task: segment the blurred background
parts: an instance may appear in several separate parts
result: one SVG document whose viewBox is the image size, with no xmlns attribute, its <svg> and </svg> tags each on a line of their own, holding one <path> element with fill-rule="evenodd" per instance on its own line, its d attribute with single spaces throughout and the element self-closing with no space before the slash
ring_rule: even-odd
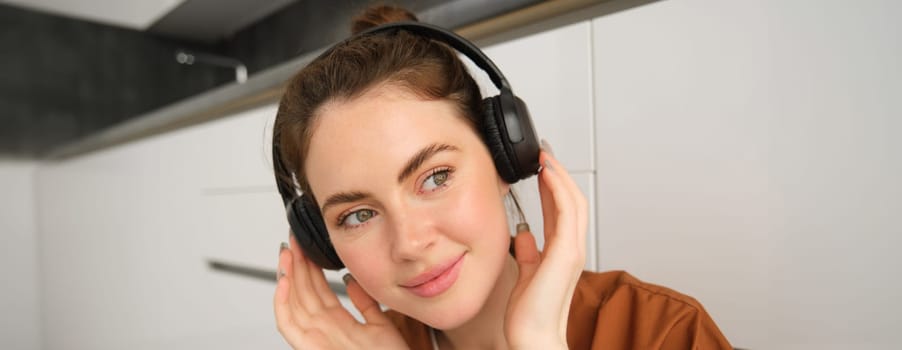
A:
<svg viewBox="0 0 902 350">
<path fill-rule="evenodd" d="M 591 210 L 586 269 L 600 271 L 624 269 L 643 280 L 670 287 L 699 299 L 734 346 L 747 349 L 891 349 L 902 343 L 901 278 L 902 144 L 895 136 L 902 128 L 902 3 L 896 1 L 778 0 L 453 0 L 385 1 L 413 10 L 422 21 L 450 28 L 484 48 L 529 106 L 540 137 L 546 138 L 589 199 Z M 287 239 L 287 224 L 271 175 L 270 136 L 283 83 L 324 49 L 348 36 L 351 18 L 374 2 L 361 0 L 317 1 L 289 0 L 0 0 L 0 349 L 209 349 L 288 348 L 274 327 L 271 303 L 278 244 Z M 542 227 L 534 178 L 517 185 L 533 228 Z M 483 73 L 470 65 L 485 94 L 497 93 Z M 328 274 L 339 293 L 341 272 Z"/>
</svg>

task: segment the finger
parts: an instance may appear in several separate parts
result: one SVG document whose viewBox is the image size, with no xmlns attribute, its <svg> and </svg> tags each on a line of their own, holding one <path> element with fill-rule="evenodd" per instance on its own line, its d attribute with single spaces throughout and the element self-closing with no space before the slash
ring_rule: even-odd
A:
<svg viewBox="0 0 902 350">
<path fill-rule="evenodd" d="M 549 176 L 549 172 L 552 171 L 550 167 L 543 165 L 543 169 L 539 176 L 538 185 L 542 210 L 543 224 L 543 234 L 545 238 L 546 246 L 548 243 L 549 235 L 553 235 L 553 231 L 556 229 L 557 223 L 557 208 L 555 204 L 551 190 L 545 178 Z"/>
<path fill-rule="evenodd" d="M 307 312 L 312 314 L 320 311 L 322 307 L 322 303 L 313 286 L 309 265 L 312 264 L 304 255 L 302 250 L 292 234 L 290 238 L 290 246 L 292 257 L 293 289 L 295 290 L 296 302 L 304 308 Z"/>
<path fill-rule="evenodd" d="M 546 178 L 541 180 L 547 181 L 547 192 L 552 194 L 556 208 L 560 217 L 554 228 L 556 232 L 553 238 L 546 236 L 546 247 L 544 255 L 544 259 L 549 268 L 539 274 L 556 274 L 557 276 L 540 276 L 536 278 L 558 278 L 557 285 L 567 285 L 565 289 L 559 291 L 563 292 L 564 305 L 569 305 L 577 282 L 585 265 L 585 248 L 588 206 L 584 196 L 565 168 L 550 154 L 542 154 L 544 163 L 550 168 Z M 559 315 L 565 320 L 569 312 L 569 308 L 562 308 Z"/>
<path fill-rule="evenodd" d="M 308 261 L 308 265 L 309 273 L 315 294 L 320 298 L 321 305 L 326 308 L 337 307 L 341 305 L 334 291 L 329 286 L 326 278 L 323 269 L 311 261 Z"/>
<path fill-rule="evenodd" d="M 563 299 L 559 313 L 559 319 L 564 321 L 568 319 L 570 305 L 576 285 L 585 262 L 585 247 L 588 207 L 585 197 L 569 173 L 554 157 L 550 152 L 542 152 L 542 165 L 549 170 L 540 180 L 540 193 L 543 197 L 543 214 L 546 220 L 550 216 L 555 218 L 562 217 L 557 221 L 545 226 L 554 230 L 552 235 L 546 235 L 545 259 L 550 260 L 549 268 L 539 273 L 543 275 L 535 277 L 550 283 L 552 279 L 557 279 L 556 285 L 566 285 L 566 288 L 546 291 L 550 300 Z M 547 198 L 554 206 L 553 210 L 545 211 L 544 202 Z M 566 322 L 561 322 L 559 332 L 566 335 Z M 571 274 L 565 273 L 559 269 L 570 270 Z M 570 219 L 574 220 L 568 223 Z"/>
<path fill-rule="evenodd" d="M 564 186 L 567 189 L 578 209 L 583 209 L 576 212 L 584 214 L 587 213 L 588 205 L 585 194 L 583 192 L 569 172 L 552 154 L 548 154 L 546 159 L 548 163 L 552 165 L 553 168 L 563 181 Z"/>
<path fill-rule="evenodd" d="M 350 274 L 346 274 L 344 278 L 346 282 L 348 296 L 357 310 L 359 311 L 364 318 L 367 324 L 381 325 L 388 324 L 390 321 L 381 310 L 378 303 L 368 294 L 363 289 L 359 284 Z"/>
<path fill-rule="evenodd" d="M 301 344 L 302 338 L 302 332 L 295 322 L 293 314 L 293 307 L 290 302 L 290 298 L 293 294 L 291 289 L 292 285 L 290 280 L 291 254 L 289 248 L 280 248 L 276 291 L 274 297 L 274 312 L 276 320 L 277 328 L 280 333 L 293 348 L 297 348 Z"/>
<path fill-rule="evenodd" d="M 541 152 L 540 159 L 545 167 L 540 177 L 540 194 L 543 204 L 543 219 L 546 220 L 545 245 L 544 255 L 546 259 L 553 255 L 558 257 L 551 259 L 553 265 L 558 265 L 562 268 L 577 264 L 581 266 L 585 256 L 584 245 L 579 245 L 584 239 L 578 236 L 584 235 L 584 229 L 580 229 L 578 222 L 580 216 L 578 198 L 574 198 L 580 194 L 565 169 L 546 152 Z"/>
<path fill-rule="evenodd" d="M 519 268 L 518 284 L 531 280 L 541 262 L 541 257 L 538 251 L 534 236 L 530 231 L 519 231 L 514 239 L 515 258 Z"/>
<path fill-rule="evenodd" d="M 307 269 L 307 275 L 315 295 L 319 298 L 320 305 L 327 308 L 340 306 L 340 303 L 334 291 L 329 286 L 323 270 L 320 266 L 305 257 Z M 293 236 L 291 238 L 294 244 L 300 248 Z"/>
<path fill-rule="evenodd" d="M 288 300 L 290 288 L 290 284 L 286 283 L 288 277 L 287 272 L 290 262 L 290 252 L 287 243 L 282 242 L 280 245 L 277 270 L 277 280 L 276 297 L 275 301 L 281 303 L 286 303 Z"/>
<path fill-rule="evenodd" d="M 577 229 L 577 243 L 582 250 L 585 250 L 586 231 L 588 224 L 588 202 L 585 195 L 570 174 L 550 151 L 547 158 L 548 162 L 562 179 L 565 187 L 568 191 L 574 205 L 576 217 Z"/>
<path fill-rule="evenodd" d="M 572 284 L 564 274 L 546 269 L 544 273 L 539 271 L 543 259 L 538 251 L 534 237 L 531 232 L 521 231 L 514 237 L 515 255 L 519 270 L 517 286 L 534 285 L 532 293 L 542 296 L 543 300 L 550 301 L 548 307 L 552 309 L 557 308 L 557 312 L 562 324 L 566 324 L 566 318 L 569 313 L 569 307 L 571 300 L 568 296 L 572 297 L 573 289 L 568 285 Z M 557 303 L 550 302 L 553 300 L 561 300 Z M 560 288 L 563 284 L 567 288 Z M 522 293 L 522 291 L 513 293 Z"/>
<path fill-rule="evenodd" d="M 548 153 L 543 151 L 540 155 L 540 160 L 543 165 L 543 170 L 540 176 L 539 183 L 540 197 L 543 207 L 543 216 L 545 232 L 544 232 L 546 247 L 546 251 L 549 243 L 553 243 L 557 235 L 561 232 L 562 226 L 565 228 L 570 224 L 571 220 L 567 220 L 573 216 L 572 201 L 570 191 L 567 187 L 562 175 L 566 170 L 560 168 L 560 164 L 553 161 L 553 157 Z"/>
</svg>

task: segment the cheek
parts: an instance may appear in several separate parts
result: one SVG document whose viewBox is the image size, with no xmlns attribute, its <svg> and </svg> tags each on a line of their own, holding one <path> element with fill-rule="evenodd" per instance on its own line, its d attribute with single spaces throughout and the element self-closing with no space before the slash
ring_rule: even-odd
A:
<svg viewBox="0 0 902 350">
<path fill-rule="evenodd" d="M 354 278 L 363 288 L 370 295 L 378 300 L 382 299 L 381 296 L 381 291 L 387 290 L 390 279 L 386 278 L 389 274 L 391 270 L 391 260 L 386 249 L 379 248 L 375 250 L 373 244 L 359 244 L 364 242 L 341 243 L 335 242 L 335 248 L 340 258 Z"/>
<path fill-rule="evenodd" d="M 500 241 L 507 242 L 508 238 L 506 213 L 503 200 L 499 193 L 497 185 L 494 181 L 481 181 L 475 184 L 458 189 L 450 200 L 444 201 L 438 223 L 440 230 L 455 240 L 465 243 L 476 243 Z"/>
</svg>

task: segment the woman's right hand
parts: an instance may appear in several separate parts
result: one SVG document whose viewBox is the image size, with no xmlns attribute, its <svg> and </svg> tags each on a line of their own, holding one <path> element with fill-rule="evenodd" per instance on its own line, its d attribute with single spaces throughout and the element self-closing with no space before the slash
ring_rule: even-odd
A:
<svg viewBox="0 0 902 350">
<path fill-rule="evenodd" d="M 366 323 L 360 323 L 341 305 L 336 295 L 329 287 L 321 268 L 306 258 L 291 234 L 291 245 L 287 248 L 283 245 L 279 257 L 279 277 L 274 298 L 274 307 L 278 330 L 293 349 L 315 350 L 320 349 L 408 349 L 407 345 L 396 327 L 382 312 L 377 302 L 371 298 L 353 278 L 347 280 L 347 292 L 352 302 L 364 317 Z"/>
</svg>

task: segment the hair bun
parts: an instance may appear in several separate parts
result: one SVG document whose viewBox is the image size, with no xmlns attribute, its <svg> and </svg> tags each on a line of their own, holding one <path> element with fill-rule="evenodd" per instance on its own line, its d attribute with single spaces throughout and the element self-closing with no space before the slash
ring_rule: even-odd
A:
<svg viewBox="0 0 902 350">
<path fill-rule="evenodd" d="M 368 29 L 384 24 L 395 22 L 410 21 L 418 21 L 417 17 L 408 10 L 398 7 L 386 5 L 380 5 L 367 8 L 364 12 L 352 20 L 352 34 L 357 34 Z"/>
</svg>

